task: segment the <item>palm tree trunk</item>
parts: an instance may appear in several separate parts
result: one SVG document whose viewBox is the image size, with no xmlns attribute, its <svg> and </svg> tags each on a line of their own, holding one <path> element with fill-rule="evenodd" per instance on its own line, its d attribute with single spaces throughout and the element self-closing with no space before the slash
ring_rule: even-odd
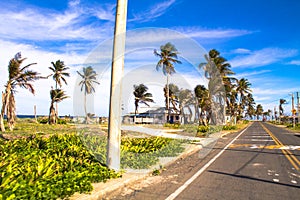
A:
<svg viewBox="0 0 300 200">
<path fill-rule="evenodd" d="M 90 123 L 89 122 L 89 120 L 87 112 L 87 106 L 86 101 L 87 103 L 86 98 L 86 91 L 84 94 L 84 105 L 85 119 L 86 124 Z"/>
<path fill-rule="evenodd" d="M 138 101 L 139 100 L 135 99 L 135 111 L 134 120 L 134 124 L 136 124 L 136 117 L 138 110 Z"/>
<path fill-rule="evenodd" d="M 50 124 L 56 124 L 56 112 L 54 107 L 54 103 L 52 101 L 51 103 L 49 111 L 49 115 L 48 122 Z"/>
<path fill-rule="evenodd" d="M 16 117 L 15 108 L 16 108 L 14 95 L 11 92 L 9 99 L 9 104 L 6 106 L 8 106 L 7 113 L 7 117 L 8 125 L 11 132 L 14 129 Z"/>
<path fill-rule="evenodd" d="M 5 132 L 4 119 L 3 120 L 4 116 L 6 104 L 5 106 L 6 103 L 5 102 L 5 95 L 2 91 L 2 105 L 0 117 L 0 122 L 1 132 Z"/>
<path fill-rule="evenodd" d="M 167 116 L 167 123 L 170 122 L 170 104 L 169 89 L 169 74 L 167 74 L 167 83 L 166 87 L 167 91 L 167 103 L 166 108 L 168 113 Z"/>
</svg>

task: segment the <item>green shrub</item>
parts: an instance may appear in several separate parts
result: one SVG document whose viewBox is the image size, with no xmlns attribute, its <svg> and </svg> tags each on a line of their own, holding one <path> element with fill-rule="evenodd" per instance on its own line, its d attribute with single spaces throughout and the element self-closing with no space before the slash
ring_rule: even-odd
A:
<svg viewBox="0 0 300 200">
<path fill-rule="evenodd" d="M 64 118 L 58 118 L 57 120 L 57 124 L 67 124 L 69 120 Z"/>
<path fill-rule="evenodd" d="M 197 131 L 199 133 L 205 133 L 209 131 L 209 126 L 201 125 L 199 125 Z"/>
<path fill-rule="evenodd" d="M 237 126 L 233 125 L 225 125 L 224 127 L 223 125 L 223 130 L 236 130 L 237 128 Z"/>
<path fill-rule="evenodd" d="M 167 123 L 163 124 L 164 127 L 176 129 L 180 128 L 180 123 L 178 122 L 176 122 L 172 124 L 171 123 Z"/>
<path fill-rule="evenodd" d="M 88 192 L 92 190 L 91 182 L 102 182 L 108 179 L 118 177 L 121 175 L 109 169 L 97 161 L 90 151 L 85 148 L 79 137 L 73 134 L 66 135 L 54 135 L 48 138 L 44 138 L 33 136 L 26 139 L 19 139 L 8 141 L 0 141 L 0 179 L 1 199 L 63 199 L 68 197 L 77 192 Z"/>
<path fill-rule="evenodd" d="M 47 124 L 48 122 L 48 117 L 39 117 L 38 116 L 37 121 L 42 124 Z"/>
</svg>

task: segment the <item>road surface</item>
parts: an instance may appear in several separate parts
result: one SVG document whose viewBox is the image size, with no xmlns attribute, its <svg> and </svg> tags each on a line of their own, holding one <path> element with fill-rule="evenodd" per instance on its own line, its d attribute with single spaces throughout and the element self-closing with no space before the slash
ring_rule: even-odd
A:
<svg viewBox="0 0 300 200">
<path fill-rule="evenodd" d="M 265 200 L 284 199 L 300 199 L 300 135 L 286 131 L 285 129 L 261 122 L 254 122 L 246 129 L 239 133 L 231 134 L 224 138 L 219 139 L 218 143 L 211 148 L 208 147 L 190 156 L 171 165 L 158 176 L 149 178 L 133 185 L 123 188 L 120 191 L 110 195 L 108 199 L 152 199 L 164 199 L 169 200 L 176 199 L 180 200 L 203 199 L 261 199 Z M 210 151 L 207 156 L 203 157 L 205 151 Z"/>
</svg>

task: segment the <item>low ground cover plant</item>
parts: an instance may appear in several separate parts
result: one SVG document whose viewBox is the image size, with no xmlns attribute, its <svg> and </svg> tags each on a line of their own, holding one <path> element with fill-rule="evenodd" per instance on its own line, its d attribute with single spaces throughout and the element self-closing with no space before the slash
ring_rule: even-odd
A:
<svg viewBox="0 0 300 200">
<path fill-rule="evenodd" d="M 97 135 L 86 135 L 82 134 L 54 134 L 46 137 L 42 135 L 36 134 L 26 138 L 16 139 L 5 141 L 0 139 L 0 199 L 62 199 L 67 198 L 77 192 L 82 193 L 91 191 L 93 188 L 91 183 L 102 182 L 112 178 L 119 178 L 121 174 L 109 169 L 105 166 L 106 154 L 106 137 Z M 148 168 L 156 164 L 160 157 L 166 157 L 175 156 L 184 150 L 184 141 L 158 137 L 140 138 L 128 138 L 126 137 L 122 139 L 121 150 L 121 167 L 126 168 L 143 169 Z"/>
</svg>

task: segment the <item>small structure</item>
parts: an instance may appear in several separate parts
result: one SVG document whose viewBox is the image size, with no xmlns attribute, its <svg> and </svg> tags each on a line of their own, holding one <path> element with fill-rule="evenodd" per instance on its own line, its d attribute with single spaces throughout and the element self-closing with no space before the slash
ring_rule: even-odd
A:
<svg viewBox="0 0 300 200">
<path fill-rule="evenodd" d="M 169 122 L 170 123 L 179 123 L 181 118 L 180 115 L 180 111 L 176 110 L 177 109 L 170 108 L 170 111 L 166 110 L 165 107 L 147 107 L 147 109 L 143 108 L 140 109 L 143 110 L 143 111 L 135 115 L 134 113 L 130 113 L 123 116 L 123 123 L 126 124 L 161 124 Z M 168 118 L 169 115 L 169 120 Z"/>
</svg>

